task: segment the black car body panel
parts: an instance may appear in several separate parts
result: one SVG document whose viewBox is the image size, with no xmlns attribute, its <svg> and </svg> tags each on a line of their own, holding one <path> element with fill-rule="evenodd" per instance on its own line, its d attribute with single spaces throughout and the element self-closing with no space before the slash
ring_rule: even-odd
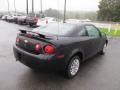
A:
<svg viewBox="0 0 120 90">
<path fill-rule="evenodd" d="M 52 66 L 52 69 L 62 70 L 66 69 L 68 63 L 71 57 L 75 55 L 75 54 L 79 54 L 82 60 L 83 61 L 93 56 L 102 50 L 107 41 L 107 37 L 102 35 L 98 29 L 96 27 L 90 24 L 80 24 L 79 26 L 82 27 L 83 27 L 86 25 L 90 25 L 96 28 L 96 30 L 98 30 L 99 36 L 100 37 L 91 37 L 87 35 L 89 33 L 86 33 L 86 35 L 77 35 L 79 36 L 75 35 L 74 37 L 73 33 L 77 31 L 74 31 L 75 30 L 77 30 L 76 27 L 78 28 L 78 26 L 77 25 L 73 26 L 75 27 L 74 29 L 72 33 L 71 32 L 67 32 L 70 34 L 62 35 L 52 35 L 52 36 L 52 37 L 47 38 L 48 33 L 45 34 L 47 35 L 42 34 L 42 32 L 40 33 L 36 32 L 28 31 L 21 30 L 21 33 L 18 34 L 18 37 L 22 40 L 18 43 L 20 44 L 15 44 L 13 48 L 14 52 L 14 54 L 17 60 L 18 60 L 24 64 L 30 67 L 45 68 L 50 69 Z M 46 44 L 50 44 L 54 46 L 54 49 L 55 47 L 54 53 L 50 54 L 46 54 L 43 49 Z M 34 46 L 36 42 L 38 42 L 41 44 L 41 48 L 39 52 L 35 52 L 34 50 Z M 26 34 L 30 34 L 32 33 L 32 37 L 26 36 Z M 25 40 L 29 41 L 28 42 L 26 46 Z M 80 33 L 82 31 L 81 29 Z M 49 34 L 50 36 L 51 36 L 51 34 Z M 34 36 L 33 33 L 35 34 Z"/>
</svg>

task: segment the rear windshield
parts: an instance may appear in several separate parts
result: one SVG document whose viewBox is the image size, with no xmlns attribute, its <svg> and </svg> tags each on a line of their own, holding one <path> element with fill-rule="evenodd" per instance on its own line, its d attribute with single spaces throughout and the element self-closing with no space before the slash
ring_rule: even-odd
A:
<svg viewBox="0 0 120 90">
<path fill-rule="evenodd" d="M 34 17 L 36 15 L 34 14 L 30 14 L 26 16 L 30 17 Z"/>
<path fill-rule="evenodd" d="M 69 33 L 71 33 L 73 31 L 74 25 L 67 24 L 63 24 L 53 23 L 55 24 L 44 25 L 46 26 L 41 26 L 33 30 L 34 31 L 39 33 L 43 33 L 46 34 L 44 33 L 48 34 L 59 35 L 69 35 Z"/>
</svg>

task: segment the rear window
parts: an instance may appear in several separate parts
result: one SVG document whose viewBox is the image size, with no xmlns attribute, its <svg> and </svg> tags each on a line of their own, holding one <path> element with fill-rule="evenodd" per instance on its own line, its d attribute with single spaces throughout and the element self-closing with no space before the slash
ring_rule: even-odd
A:
<svg viewBox="0 0 120 90">
<path fill-rule="evenodd" d="M 29 14 L 28 17 L 34 17 L 36 15 L 34 14 Z"/>
<path fill-rule="evenodd" d="M 39 33 L 43 33 L 57 35 L 69 35 L 69 33 L 73 31 L 74 25 L 66 24 L 60 24 L 54 23 L 56 24 L 51 24 L 43 26 L 41 26 L 33 30 L 34 31 Z"/>
</svg>

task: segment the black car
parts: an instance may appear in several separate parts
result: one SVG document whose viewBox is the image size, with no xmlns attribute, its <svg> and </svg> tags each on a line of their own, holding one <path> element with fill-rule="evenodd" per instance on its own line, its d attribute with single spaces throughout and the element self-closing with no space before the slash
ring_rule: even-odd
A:
<svg viewBox="0 0 120 90">
<path fill-rule="evenodd" d="M 38 22 L 38 18 L 34 15 L 28 15 L 26 18 L 26 23 L 31 26 L 36 26 L 37 22 Z"/>
<path fill-rule="evenodd" d="M 0 19 L 1 19 L 3 15 L 0 14 Z"/>
<path fill-rule="evenodd" d="M 8 23 L 9 22 L 13 22 L 14 20 L 14 16 L 13 15 L 9 15 L 7 18 Z"/>
<path fill-rule="evenodd" d="M 13 22 L 18 23 L 18 18 L 22 16 L 23 15 L 15 15 L 13 19 Z M 19 21 L 20 21 L 20 20 L 19 19 Z"/>
<path fill-rule="evenodd" d="M 21 25 L 24 24 L 26 24 L 26 17 L 28 16 L 19 16 L 17 19 L 17 23 Z"/>
<path fill-rule="evenodd" d="M 10 15 L 3 15 L 1 19 L 7 21 L 7 17 Z"/>
<path fill-rule="evenodd" d="M 106 35 L 101 33 L 98 28 L 97 29 L 94 25 L 88 24 L 79 24 L 57 23 L 53 23 L 45 26 L 42 26 L 37 28 L 32 31 L 21 30 L 16 39 L 16 43 L 13 48 L 16 59 L 17 60 L 33 69 L 45 69 L 56 70 L 60 70 L 64 71 L 67 77 L 72 78 L 76 75 L 77 75 L 78 71 L 79 71 L 81 62 L 93 56 L 98 53 L 103 54 L 104 52 L 104 46 L 107 45 L 108 41 Z"/>
</svg>

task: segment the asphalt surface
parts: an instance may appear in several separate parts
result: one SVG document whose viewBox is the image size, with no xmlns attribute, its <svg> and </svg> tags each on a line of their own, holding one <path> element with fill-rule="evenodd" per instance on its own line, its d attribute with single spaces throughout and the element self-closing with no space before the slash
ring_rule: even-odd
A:
<svg viewBox="0 0 120 90">
<path fill-rule="evenodd" d="M 0 90 L 120 90 L 120 39 L 119 37 L 115 38 L 110 38 L 109 40 L 109 44 L 106 50 L 106 54 L 102 56 L 101 55 L 97 55 L 94 57 L 82 63 L 80 72 L 79 73 L 75 78 L 70 80 L 66 79 L 63 75 L 58 72 L 53 72 L 33 71 L 27 67 L 20 63 L 15 61 L 15 59 L 13 55 L 13 52 L 12 47 L 15 41 L 16 36 L 18 32 L 17 30 L 22 28 L 23 29 L 32 29 L 27 26 L 22 26 L 10 23 L 4 22 L 5 21 L 0 21 Z"/>
</svg>

